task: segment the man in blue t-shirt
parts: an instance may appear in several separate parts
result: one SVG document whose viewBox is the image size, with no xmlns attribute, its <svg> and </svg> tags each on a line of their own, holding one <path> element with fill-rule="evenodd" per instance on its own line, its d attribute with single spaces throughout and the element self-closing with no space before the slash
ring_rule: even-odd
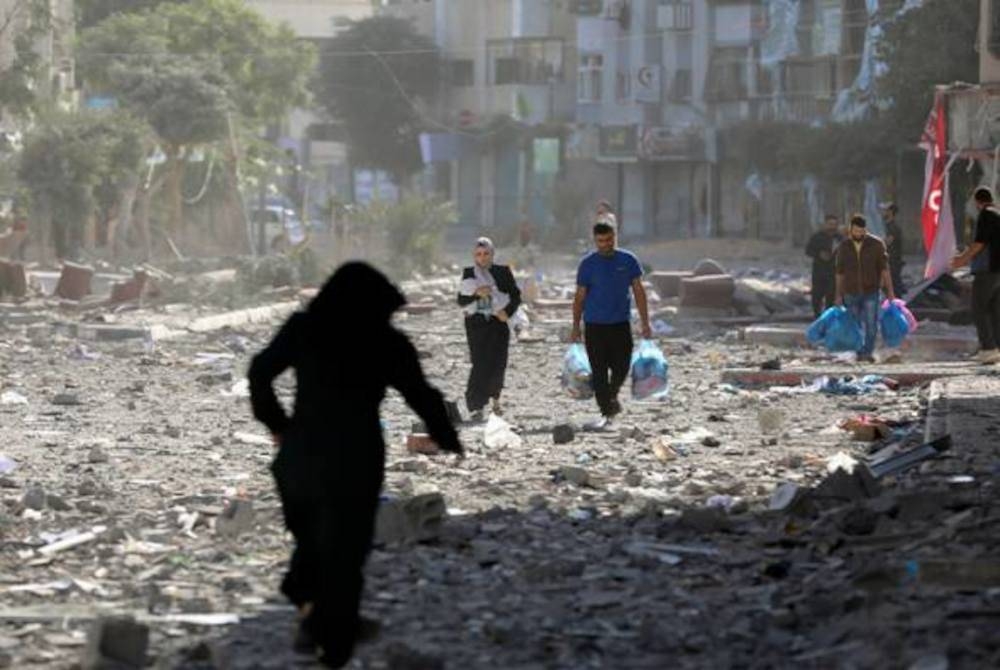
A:
<svg viewBox="0 0 1000 670">
<path fill-rule="evenodd" d="M 583 258 L 578 268 L 576 293 L 573 306 L 573 326 L 571 340 L 578 343 L 581 338 L 581 319 L 585 324 L 585 343 L 592 370 L 592 380 L 596 398 L 602 417 L 595 427 L 605 428 L 614 416 L 621 412 L 618 394 L 628 375 L 633 344 L 630 322 L 630 303 L 629 292 L 631 288 L 641 320 L 641 333 L 644 338 L 651 338 L 646 295 L 641 281 L 642 269 L 635 255 L 626 250 L 616 249 L 616 230 L 610 222 L 601 220 L 592 227 L 596 250 Z"/>
</svg>

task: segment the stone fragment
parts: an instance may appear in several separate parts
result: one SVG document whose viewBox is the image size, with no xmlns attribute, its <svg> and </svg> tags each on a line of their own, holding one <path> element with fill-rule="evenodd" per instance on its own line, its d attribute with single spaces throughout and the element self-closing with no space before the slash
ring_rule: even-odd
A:
<svg viewBox="0 0 1000 670">
<path fill-rule="evenodd" d="M 684 509 L 679 522 L 682 527 L 704 534 L 727 531 L 731 529 L 732 525 L 725 509 L 702 507 Z"/>
<path fill-rule="evenodd" d="M 47 506 L 54 511 L 69 511 L 73 509 L 73 507 L 61 497 L 53 494 L 48 494 L 46 497 Z"/>
<path fill-rule="evenodd" d="M 406 448 L 408 452 L 413 453 L 430 455 L 439 453 L 441 450 L 429 435 L 425 433 L 410 433 L 406 439 Z"/>
<path fill-rule="evenodd" d="M 81 662 L 81 670 L 122 670 L 145 667 L 147 661 L 146 657 L 149 643 L 149 630 L 146 625 L 136 622 L 133 617 L 102 617 L 92 623 L 87 635 L 87 644 L 83 651 Z"/>
<path fill-rule="evenodd" d="M 45 508 L 47 500 L 47 493 L 40 487 L 33 487 L 27 490 L 22 499 L 22 503 L 26 509 L 40 511 Z"/>
<path fill-rule="evenodd" d="M 851 473 L 842 468 L 838 468 L 824 479 L 814 491 L 814 496 L 818 499 L 822 499 L 851 502 L 868 499 L 878 495 L 880 489 L 878 483 L 865 466 L 858 464 Z"/>
<path fill-rule="evenodd" d="M 586 469 L 574 466 L 561 466 L 558 472 L 558 477 L 577 486 L 588 486 L 591 482 L 591 478 L 589 473 Z"/>
<path fill-rule="evenodd" d="M 426 541 L 434 539 L 440 535 L 443 522 L 447 514 L 445 500 L 440 493 L 430 493 L 409 498 L 383 501 L 380 505 L 377 514 L 375 540 L 376 544 L 389 544 Z"/>
<path fill-rule="evenodd" d="M 720 275 L 724 275 L 728 274 L 721 264 L 711 259 L 701 259 L 695 266 L 692 274 L 697 277 Z"/>
<path fill-rule="evenodd" d="M 252 501 L 245 499 L 236 498 L 228 502 L 222 512 L 216 520 L 215 528 L 216 534 L 224 537 L 235 538 L 253 529 L 254 513 Z"/>
<path fill-rule="evenodd" d="M 570 424 L 559 424 L 554 427 L 552 434 L 554 444 L 560 445 L 573 442 L 576 436 L 575 428 Z"/>
<path fill-rule="evenodd" d="M 109 462 L 109 457 L 106 451 L 98 445 L 93 445 L 88 453 L 87 459 L 90 464 L 101 464 Z"/>
<path fill-rule="evenodd" d="M 52 397 L 52 404 L 59 406 L 78 406 L 83 404 L 78 395 L 70 393 L 59 393 Z"/>
<path fill-rule="evenodd" d="M 7 294 L 15 298 L 22 298 L 26 296 L 28 284 L 26 271 L 23 263 L 0 260 L 0 296 Z"/>
</svg>

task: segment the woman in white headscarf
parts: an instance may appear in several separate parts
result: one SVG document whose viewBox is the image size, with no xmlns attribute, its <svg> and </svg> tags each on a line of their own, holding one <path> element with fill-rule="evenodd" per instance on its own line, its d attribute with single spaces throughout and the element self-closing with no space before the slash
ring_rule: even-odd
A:
<svg viewBox="0 0 1000 670">
<path fill-rule="evenodd" d="M 510 333 L 509 321 L 521 304 L 520 293 L 509 266 L 494 264 L 495 247 L 489 238 L 482 237 L 477 240 L 474 249 L 474 265 L 464 268 L 457 302 L 465 310 L 465 326 L 472 365 L 466 391 L 466 403 L 474 421 L 482 420 L 484 408 L 492 400 L 492 412 L 501 414 L 499 400 L 503 388 L 508 356 Z"/>
</svg>

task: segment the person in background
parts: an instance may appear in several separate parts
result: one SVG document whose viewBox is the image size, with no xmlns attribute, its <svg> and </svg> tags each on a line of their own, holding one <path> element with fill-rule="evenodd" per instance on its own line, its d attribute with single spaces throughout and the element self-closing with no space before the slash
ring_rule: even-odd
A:
<svg viewBox="0 0 1000 670">
<path fill-rule="evenodd" d="M 402 295 L 382 274 L 367 264 L 356 262 L 341 265 L 303 312 L 293 313 L 265 349 L 253 358 L 248 374 L 253 415 L 270 430 L 278 450 L 272 465 L 286 524 L 295 539 L 295 548 L 280 589 L 299 610 L 300 622 L 294 648 L 302 653 L 321 653 L 320 661 L 330 667 L 343 667 L 351 658 L 356 642 L 373 633 L 376 624 L 362 620 L 359 613 L 363 584 L 362 570 L 371 547 L 385 468 L 385 449 L 379 411 L 387 386 L 395 387 L 425 423 L 432 439 L 442 450 L 463 455 L 463 447 L 449 418 L 442 395 L 424 379 L 416 350 L 407 337 L 390 324 L 391 315 L 406 303 Z M 272 382 L 288 368 L 295 370 L 296 386 L 293 414 L 289 417 L 276 395 Z"/>
<path fill-rule="evenodd" d="M 591 229 L 596 249 L 581 260 L 577 273 L 577 287 L 573 305 L 571 341 L 579 342 L 581 338 L 581 320 L 586 324 L 583 337 L 592 371 L 592 382 L 601 417 L 589 427 L 596 429 L 606 429 L 622 409 L 617 396 L 629 373 L 633 343 L 630 320 L 631 308 L 629 293 L 631 288 L 639 314 L 642 338 L 651 338 L 651 332 L 646 295 L 642 282 L 642 269 L 636 256 L 629 251 L 616 248 L 616 230 L 611 224 L 600 220 Z"/>
<path fill-rule="evenodd" d="M 851 217 L 848 237 L 838 247 L 836 257 L 836 304 L 842 304 L 852 313 L 862 329 L 864 335 L 862 347 L 857 353 L 859 362 L 872 362 L 878 328 L 878 318 L 880 303 L 880 287 L 888 300 L 896 299 L 888 265 L 888 257 L 884 242 L 867 231 L 867 221 L 863 215 L 856 214 Z"/>
<path fill-rule="evenodd" d="M 896 203 L 890 203 L 883 208 L 883 219 L 885 223 L 886 231 L 885 242 L 887 249 L 890 273 L 894 289 L 898 295 L 906 292 L 902 278 L 902 270 L 905 264 L 903 257 L 904 249 L 904 238 L 902 228 L 897 221 L 898 209 Z"/>
<path fill-rule="evenodd" d="M 974 201 L 979 212 L 976 224 L 974 241 L 963 253 L 955 257 L 950 264 L 953 270 L 971 263 L 973 276 L 972 303 L 973 317 L 979 341 L 979 351 L 976 355 L 976 360 L 985 364 L 1000 363 L 1000 279 L 1000 210 L 995 205 L 992 190 L 981 186 L 974 193 Z"/>
<path fill-rule="evenodd" d="M 473 421 L 482 421 L 484 407 L 492 401 L 492 412 L 501 415 L 500 397 L 503 389 L 508 358 L 510 335 L 509 319 L 514 316 L 521 303 L 521 295 L 509 266 L 495 264 L 495 247 L 489 238 L 482 237 L 477 240 L 474 247 L 474 264 L 463 269 L 457 303 L 465 310 L 465 327 L 470 354 L 471 366 L 465 397 Z"/>
<path fill-rule="evenodd" d="M 832 215 L 827 215 L 820 230 L 813 234 L 807 244 L 805 251 L 806 255 L 813 259 L 812 266 L 811 298 L 814 316 L 818 318 L 824 310 L 834 305 L 836 290 L 836 277 L 835 254 L 838 246 L 843 239 L 840 233 L 838 216 Z"/>
</svg>

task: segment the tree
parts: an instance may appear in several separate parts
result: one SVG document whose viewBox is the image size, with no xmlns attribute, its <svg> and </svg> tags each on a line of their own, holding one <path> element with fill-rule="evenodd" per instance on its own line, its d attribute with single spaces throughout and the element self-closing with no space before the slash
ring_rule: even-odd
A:
<svg viewBox="0 0 1000 670">
<path fill-rule="evenodd" d="M 979 21 L 979 0 L 926 0 L 922 5 L 899 15 L 886 23 L 882 38 L 877 45 L 877 55 L 888 66 L 885 72 L 877 81 L 877 92 L 886 109 L 879 115 L 886 125 L 887 134 L 896 146 L 914 145 L 918 142 L 932 105 L 934 86 L 959 81 L 978 82 L 977 34 Z M 946 47 L 943 51 L 935 51 L 934 45 Z"/>
<path fill-rule="evenodd" d="M 170 2 L 184 2 L 188 0 L 77 0 L 75 8 L 76 12 L 77 25 L 82 29 L 88 28 L 96 25 L 112 15 L 120 13 L 135 13 L 154 8 L 161 3 Z"/>
<path fill-rule="evenodd" d="M 346 128 L 352 162 L 359 166 L 387 170 L 398 182 L 422 166 L 417 136 L 423 124 L 416 105 L 434 94 L 440 77 L 440 58 L 436 45 L 429 39 L 417 33 L 409 22 L 393 17 L 376 17 L 358 22 L 332 40 L 327 50 L 321 54 L 320 76 L 315 86 L 318 98 L 334 118 L 343 122 Z"/>
<path fill-rule="evenodd" d="M 72 113 L 56 112 L 28 134 L 19 162 L 19 177 L 29 190 L 40 219 L 49 223 L 57 253 L 61 257 L 74 257 L 82 244 L 84 229 L 96 206 L 98 187 L 104 182 L 116 183 L 129 173 L 135 173 L 143 155 L 142 141 L 143 131 L 141 124 L 125 113 Z"/>
<path fill-rule="evenodd" d="M 139 13 L 115 13 L 82 33 L 80 51 L 81 73 L 91 87 L 115 98 L 155 129 L 167 159 L 167 191 L 172 231 L 179 231 L 183 224 L 183 201 L 181 193 L 186 150 L 227 137 L 231 113 L 236 124 L 256 127 L 279 120 L 290 109 L 307 101 L 307 81 L 316 59 L 312 47 L 297 40 L 288 25 L 274 26 L 239 0 L 189 0 L 185 2 L 164 2 Z M 234 189 L 236 185 L 235 155 L 230 150 L 228 164 Z"/>
<path fill-rule="evenodd" d="M 43 60 L 36 46 L 36 40 L 50 28 L 52 20 L 49 4 L 46 0 L 16 0 L 0 10 L 0 44 L 7 43 L 13 46 L 12 58 L 7 66 L 0 65 L 0 116 L 6 113 L 18 116 L 24 116 L 37 105 L 37 83 L 42 71 Z"/>
</svg>

